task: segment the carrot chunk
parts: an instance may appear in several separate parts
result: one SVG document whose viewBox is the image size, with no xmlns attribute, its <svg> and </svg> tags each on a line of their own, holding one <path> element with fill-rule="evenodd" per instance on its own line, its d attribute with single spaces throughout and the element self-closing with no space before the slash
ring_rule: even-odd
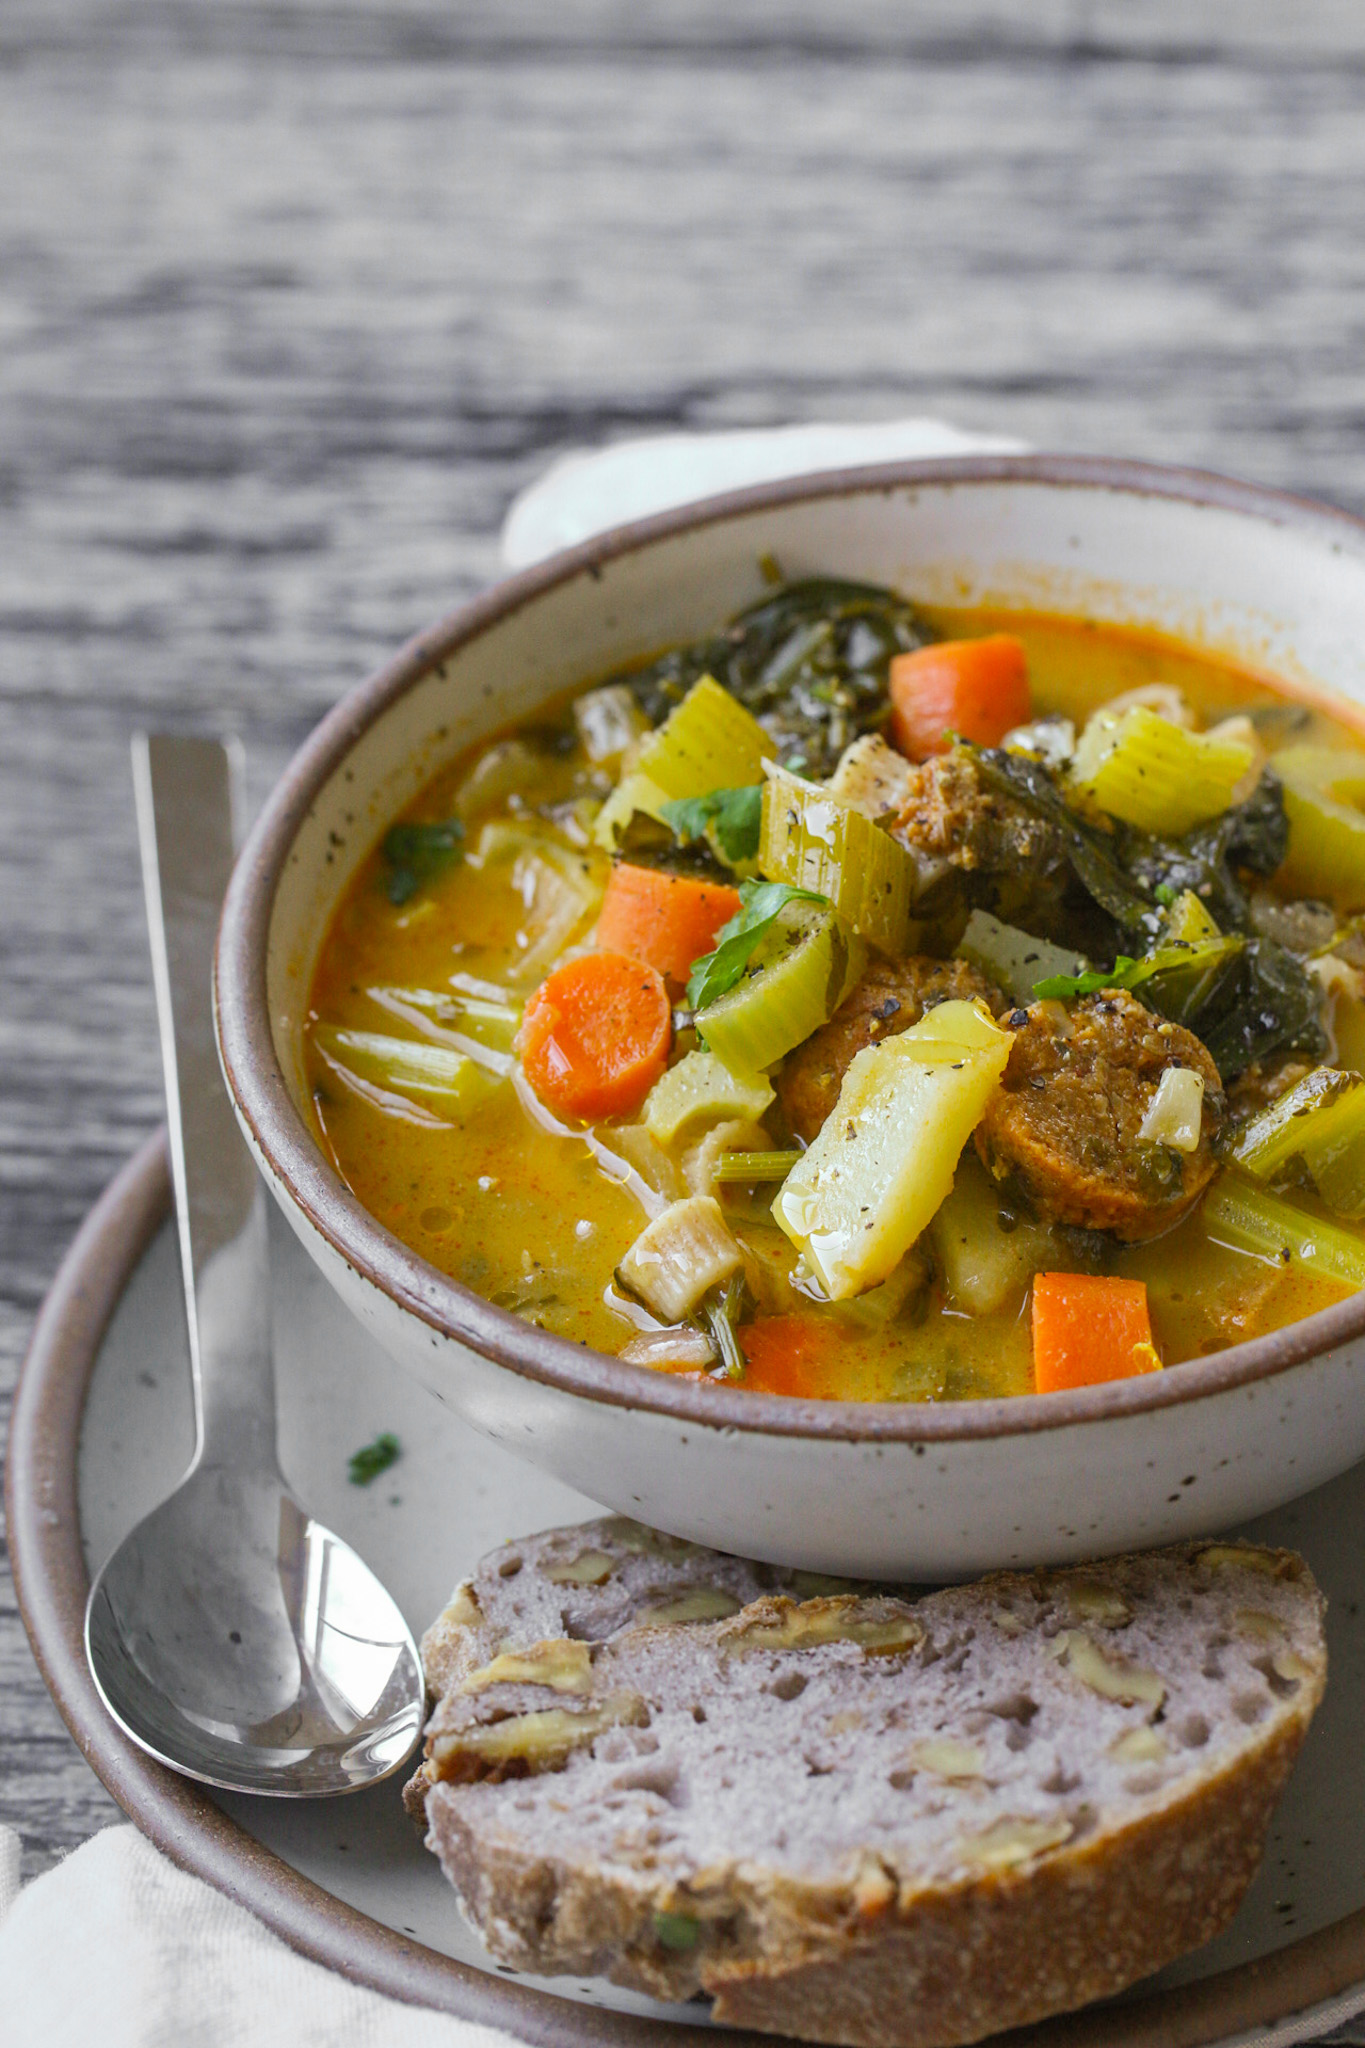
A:
<svg viewBox="0 0 1365 2048">
<path fill-rule="evenodd" d="M 713 949 L 717 932 L 742 908 L 739 892 L 728 885 L 622 863 L 616 866 L 607 885 L 598 924 L 598 943 L 604 948 L 644 960 L 676 985 L 686 984 L 693 962 Z"/>
<path fill-rule="evenodd" d="M 671 1008 L 662 976 L 648 963 L 617 952 L 599 951 L 575 958 L 548 975 L 527 1003 L 517 1044 L 525 1075 L 539 1099 L 557 1113 L 587 1121 L 634 1112 L 665 1069 L 670 1042 Z"/>
<path fill-rule="evenodd" d="M 1145 1283 L 1136 1280 L 1067 1273 L 1038 1274 L 1033 1283 L 1032 1328 L 1035 1387 L 1038 1392 L 1056 1391 L 1143 1374 L 1161 1368 L 1153 1343 Z"/>
<path fill-rule="evenodd" d="M 752 1390 L 805 1399 L 837 1399 L 843 1392 L 840 1371 L 840 1347 L 837 1333 L 823 1317 L 798 1312 L 762 1317 L 740 1326 L 737 1334 L 746 1362 L 745 1385 Z"/>
<path fill-rule="evenodd" d="M 1032 711 L 1025 649 L 1013 635 L 999 634 L 982 638 L 938 643 L 893 658 L 888 674 L 891 705 L 890 735 L 897 748 L 911 760 L 920 761 L 950 748 L 953 734 L 982 746 L 997 746 L 1012 728 L 1028 721 Z"/>
</svg>

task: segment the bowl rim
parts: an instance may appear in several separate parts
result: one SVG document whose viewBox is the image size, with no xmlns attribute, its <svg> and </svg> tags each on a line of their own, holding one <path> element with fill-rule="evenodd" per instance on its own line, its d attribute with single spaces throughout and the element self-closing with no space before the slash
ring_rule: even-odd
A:
<svg viewBox="0 0 1365 2048">
<path fill-rule="evenodd" d="M 542 1331 L 482 1298 L 412 1251 L 363 1207 L 325 1156 L 295 1107 L 275 1052 L 267 996 L 267 945 L 275 895 L 292 847 L 317 795 L 365 732 L 438 663 L 551 591 L 662 541 L 757 512 L 820 499 L 890 494 L 919 486 L 1017 483 L 1101 490 L 1237 512 L 1365 554 L 1365 519 L 1313 500 L 1191 469 L 1102 457 L 1036 455 L 946 458 L 818 471 L 705 499 L 609 530 L 496 583 L 413 637 L 373 674 L 344 694 L 296 751 L 262 809 L 236 863 L 226 896 L 216 949 L 214 1007 L 220 1057 L 230 1096 L 255 1149 L 305 1220 L 355 1274 L 429 1329 L 527 1380 L 580 1399 L 700 1427 L 773 1436 L 925 1447 L 1089 1425 L 1213 1397 L 1275 1377 L 1365 1334 L 1365 1291 L 1283 1328 L 1161 1373 L 1069 1391 L 931 1404 L 802 1400 L 661 1374 Z"/>
</svg>

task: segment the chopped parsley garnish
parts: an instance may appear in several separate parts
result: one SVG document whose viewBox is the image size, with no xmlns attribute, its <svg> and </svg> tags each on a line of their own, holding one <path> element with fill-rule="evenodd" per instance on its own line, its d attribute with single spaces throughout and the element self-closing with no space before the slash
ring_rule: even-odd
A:
<svg viewBox="0 0 1365 2048">
<path fill-rule="evenodd" d="M 385 1432 L 377 1436 L 374 1441 L 353 1453 L 348 1462 L 349 1479 L 353 1485 L 366 1486 L 392 1466 L 401 1457 L 401 1445 L 393 1434 Z"/>
<path fill-rule="evenodd" d="M 694 1011 L 702 1010 L 730 991 L 740 980 L 750 960 L 784 908 L 791 902 L 808 902 L 823 906 L 827 900 L 816 893 L 773 882 L 745 881 L 739 887 L 742 909 L 718 931 L 716 949 L 695 961 L 687 989 L 688 1003 Z"/>
<path fill-rule="evenodd" d="M 388 870 L 384 880 L 385 893 L 395 906 L 402 906 L 446 865 L 461 857 L 465 826 L 458 818 L 437 822 L 407 822 L 396 825 L 384 836 L 382 854 Z"/>
<path fill-rule="evenodd" d="M 670 801 L 660 807 L 664 818 L 680 840 L 690 842 L 703 838 L 709 826 L 713 826 L 716 843 L 726 860 L 736 863 L 754 858 L 759 848 L 762 802 L 762 785 L 715 790 L 703 796 Z"/>
</svg>

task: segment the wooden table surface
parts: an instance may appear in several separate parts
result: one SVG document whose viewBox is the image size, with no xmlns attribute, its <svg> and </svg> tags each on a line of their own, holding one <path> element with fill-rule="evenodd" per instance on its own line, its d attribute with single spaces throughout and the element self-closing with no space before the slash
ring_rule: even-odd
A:
<svg viewBox="0 0 1365 2048">
<path fill-rule="evenodd" d="M 257 797 L 322 710 L 412 631 L 495 575 L 497 528 L 512 494 L 562 449 L 647 430 L 930 412 L 1046 446 L 1201 464 L 1365 509 L 1365 13 L 1355 0 L 1093 0 L 740 0 L 120 0 L 6 0 L 0 22 L 0 1397 L 7 1401 L 35 1309 L 79 1218 L 160 1113 L 160 1086 L 131 817 L 127 736 L 144 723 L 236 728 L 247 739 Z M 115 1816 L 42 1691 L 6 1579 L 0 1581 L 0 1816 L 21 1830 L 29 1875 Z"/>
</svg>

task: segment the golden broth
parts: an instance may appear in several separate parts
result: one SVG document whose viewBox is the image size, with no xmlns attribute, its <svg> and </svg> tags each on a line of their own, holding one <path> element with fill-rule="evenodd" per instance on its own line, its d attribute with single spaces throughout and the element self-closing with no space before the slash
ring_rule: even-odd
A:
<svg viewBox="0 0 1365 2048">
<path fill-rule="evenodd" d="M 645 1220 L 637 1200 L 602 1168 L 580 1133 L 563 1131 L 506 1082 L 457 1115 L 437 1114 L 349 1083 L 309 1031 L 308 1074 L 318 1135 L 349 1187 L 378 1220 L 438 1269 L 548 1331 L 613 1354 L 649 1320 L 612 1286 L 615 1268 Z M 310 1023 L 370 1032 L 405 1031 L 393 991 L 447 991 L 463 975 L 466 989 L 520 975 L 522 1001 L 539 979 L 523 927 L 528 908 L 507 862 L 476 866 L 481 826 L 605 793 L 580 751 L 563 744 L 524 761 L 512 799 L 491 778 L 487 808 L 470 808 L 466 844 L 475 857 L 451 865 L 402 906 L 389 901 L 378 851 L 359 872 L 328 933 L 313 989 Z M 745 1386 L 814 1398 L 941 1400 L 1024 1393 L 1033 1387 L 1027 1295 L 1007 1312 L 972 1317 L 947 1308 L 937 1287 L 902 1317 L 880 1324 L 856 1303 L 815 1309 L 789 1287 L 793 1248 L 750 1198 L 733 1227 L 758 1261 L 762 1284 Z M 1302 712 L 1296 738 L 1359 746 L 1348 727 L 1227 662 L 1211 660 L 1157 636 L 1044 615 L 926 608 L 933 628 L 956 639 L 1008 629 L 1027 647 L 1035 711 L 1084 719 L 1099 703 L 1152 681 L 1176 685 L 1207 720 L 1277 702 Z M 1348 1289 L 1211 1242 L 1196 1211 L 1162 1239 L 1117 1251 L 1116 1271 L 1147 1282 L 1155 1338 L 1167 1365 L 1261 1334 L 1341 1299 Z M 446 819 L 482 747 L 435 778 L 406 816 L 413 821 Z M 606 865 L 565 810 L 561 855 L 589 872 Z"/>
</svg>

